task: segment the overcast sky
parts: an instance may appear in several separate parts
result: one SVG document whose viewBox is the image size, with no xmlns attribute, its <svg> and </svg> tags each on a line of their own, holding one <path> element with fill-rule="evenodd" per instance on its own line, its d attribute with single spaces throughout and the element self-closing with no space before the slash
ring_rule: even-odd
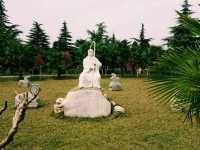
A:
<svg viewBox="0 0 200 150">
<path fill-rule="evenodd" d="M 34 20 L 42 24 L 44 29 L 45 29 L 50 37 L 51 42 L 55 40 L 59 34 L 62 23 L 65 20 L 68 24 L 69 31 L 72 32 L 73 40 L 87 37 L 87 29 L 94 29 L 95 25 L 100 22 L 105 22 L 107 26 L 107 30 L 109 35 L 115 33 L 118 39 L 122 39 L 126 38 L 127 39 L 134 37 L 138 37 L 141 26 L 144 22 L 147 36 L 153 38 L 153 43 L 158 44 L 162 43 L 162 39 L 166 37 L 169 31 L 169 27 L 175 24 L 175 20 L 176 16 L 175 10 L 180 10 L 183 0 L 5 0 L 6 6 L 11 22 L 15 23 L 20 25 L 19 29 L 23 31 L 22 37 L 24 40 L 27 34 L 28 34 Z M 196 13 L 192 16 L 200 18 L 200 6 L 198 6 L 199 0 L 190 0 L 189 2 L 193 5 L 192 10 Z"/>
</svg>

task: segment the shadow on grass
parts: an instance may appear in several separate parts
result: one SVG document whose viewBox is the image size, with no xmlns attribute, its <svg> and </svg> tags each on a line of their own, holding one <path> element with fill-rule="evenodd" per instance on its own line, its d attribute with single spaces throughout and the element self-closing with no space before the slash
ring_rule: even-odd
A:
<svg viewBox="0 0 200 150">
<path fill-rule="evenodd" d="M 86 118 L 72 117 L 68 117 L 64 116 L 64 113 L 63 112 L 56 114 L 52 111 L 50 115 L 52 117 L 57 118 L 55 119 L 60 119 L 66 121 L 81 122 L 79 121 L 83 122 L 81 121 L 85 122 L 86 121 L 92 122 L 107 121 L 115 119 L 124 117 L 128 117 L 128 114 L 127 113 L 115 112 L 110 115 L 106 117 L 90 118 Z"/>
</svg>

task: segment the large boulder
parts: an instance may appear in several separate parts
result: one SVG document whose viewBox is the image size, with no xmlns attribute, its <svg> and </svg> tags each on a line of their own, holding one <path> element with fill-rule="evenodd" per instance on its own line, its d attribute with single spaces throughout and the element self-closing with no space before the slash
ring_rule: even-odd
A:
<svg viewBox="0 0 200 150">
<path fill-rule="evenodd" d="M 100 89 L 90 88 L 85 88 L 81 89 L 77 89 L 71 90 L 63 100 L 62 104 L 64 109 L 64 115 L 70 117 L 84 117 L 91 118 L 102 117 L 110 115 L 111 111 L 111 103 L 104 97 L 102 92 Z"/>
</svg>

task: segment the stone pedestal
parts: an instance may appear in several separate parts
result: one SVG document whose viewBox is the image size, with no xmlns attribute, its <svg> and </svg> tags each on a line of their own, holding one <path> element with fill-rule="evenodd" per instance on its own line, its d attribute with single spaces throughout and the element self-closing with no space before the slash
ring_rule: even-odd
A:
<svg viewBox="0 0 200 150">
<path fill-rule="evenodd" d="M 90 88 L 85 88 L 81 89 L 75 89 L 71 90 L 63 100 L 62 104 L 64 109 L 64 115 L 70 117 L 84 117 L 91 118 L 102 117 L 110 115 L 111 111 L 111 104 L 103 95 L 101 90 L 100 89 Z"/>
</svg>

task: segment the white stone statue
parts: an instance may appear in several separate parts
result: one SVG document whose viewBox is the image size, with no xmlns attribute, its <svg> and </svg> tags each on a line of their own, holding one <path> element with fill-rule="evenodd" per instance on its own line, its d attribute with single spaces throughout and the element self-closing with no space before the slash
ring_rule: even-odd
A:
<svg viewBox="0 0 200 150">
<path fill-rule="evenodd" d="M 101 90 L 100 81 L 101 78 L 99 70 L 102 65 L 100 61 L 95 57 L 95 42 L 94 44 L 94 51 L 90 48 L 88 51 L 88 55 L 83 61 L 83 71 L 80 75 L 78 88 L 75 88 L 71 90 L 67 93 L 66 97 L 62 98 L 58 98 L 55 105 L 54 106 L 54 112 L 55 114 L 63 112 L 64 116 L 71 117 L 84 117 L 93 118 L 100 117 L 109 116 L 111 112 L 111 104 L 108 100 L 103 94 Z"/>
<path fill-rule="evenodd" d="M 36 108 L 40 105 L 39 104 L 38 102 L 40 98 L 39 96 L 40 90 L 41 90 L 39 85 L 38 84 L 34 84 L 30 83 L 29 79 L 28 81 L 29 76 L 25 77 L 24 76 L 24 80 L 19 80 L 18 84 L 20 87 L 27 88 L 29 89 L 28 96 L 28 98 L 29 100 L 33 98 L 35 94 L 36 95 L 38 96 L 28 105 L 28 107 L 32 108 Z M 20 103 L 23 99 L 23 97 L 24 93 L 17 93 L 16 91 L 15 102 L 15 107 L 20 104 Z"/>
<path fill-rule="evenodd" d="M 119 80 L 120 80 L 119 77 L 116 77 L 118 76 L 114 73 L 111 74 L 111 75 L 109 87 L 109 90 L 115 91 L 119 91 L 122 90 L 121 84 Z"/>
<path fill-rule="evenodd" d="M 84 57 L 83 64 L 83 71 L 80 75 L 79 80 L 79 88 L 101 88 L 100 83 L 101 76 L 99 72 L 99 68 L 100 69 L 102 65 L 100 61 L 95 57 L 95 51 L 91 49 L 88 50 L 88 55 L 85 59 Z"/>
</svg>

